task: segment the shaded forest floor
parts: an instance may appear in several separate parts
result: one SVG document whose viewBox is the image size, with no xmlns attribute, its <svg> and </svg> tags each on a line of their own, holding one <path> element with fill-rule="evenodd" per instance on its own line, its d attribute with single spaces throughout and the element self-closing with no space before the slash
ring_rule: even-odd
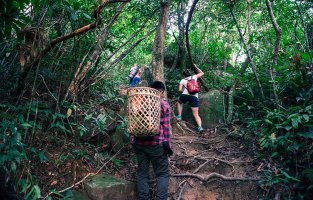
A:
<svg viewBox="0 0 313 200">
<path fill-rule="evenodd" d="M 172 142 L 174 151 L 174 155 L 171 159 L 171 172 L 172 176 L 171 181 L 171 196 L 173 199 L 192 200 L 196 200 L 235 199 L 246 200 L 258 199 L 257 164 L 253 160 L 251 154 L 252 152 L 248 145 L 235 139 L 232 135 L 226 128 L 218 127 L 207 130 L 202 134 L 198 134 L 192 131 L 187 124 L 183 121 L 173 126 L 173 138 Z"/>
<path fill-rule="evenodd" d="M 170 171 L 171 175 L 169 191 L 170 199 L 193 200 L 213 200 L 217 199 L 242 200 L 248 200 L 258 199 L 259 190 L 257 169 L 259 165 L 252 157 L 252 145 L 235 137 L 227 128 L 217 127 L 213 129 L 205 130 L 204 134 L 198 134 L 191 130 L 193 126 L 183 121 L 173 123 L 172 147 L 174 154 L 170 158 Z M 47 142 L 43 141 L 36 147 L 50 153 L 46 155 L 49 161 L 32 166 L 30 170 L 34 172 L 40 180 L 43 185 L 42 189 L 43 195 L 48 195 L 47 191 L 54 189 L 66 196 L 68 191 L 72 189 L 84 191 L 82 182 L 87 177 L 97 173 L 107 173 L 131 181 L 136 181 L 136 165 L 134 152 L 131 145 L 126 146 L 117 153 L 112 152 L 108 154 L 103 153 L 111 147 L 109 143 L 99 143 L 98 146 L 85 144 L 86 145 L 77 145 L 66 138 L 60 139 L 52 142 L 47 135 Z M 151 185 L 156 185 L 151 168 Z"/>
</svg>

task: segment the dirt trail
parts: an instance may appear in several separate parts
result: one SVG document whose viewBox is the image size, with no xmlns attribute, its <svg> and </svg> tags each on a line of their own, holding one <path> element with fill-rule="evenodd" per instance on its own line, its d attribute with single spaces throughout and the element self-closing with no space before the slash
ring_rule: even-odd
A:
<svg viewBox="0 0 313 200">
<path fill-rule="evenodd" d="M 257 166 L 254 162 L 245 144 L 242 144 L 234 139 L 230 134 L 217 129 L 207 130 L 201 135 L 194 133 L 183 121 L 173 125 L 172 148 L 175 154 L 170 157 L 170 170 L 171 174 L 169 191 L 170 193 L 170 199 L 181 200 L 215 200 L 219 199 L 228 200 L 249 200 L 258 199 L 258 181 Z"/>
</svg>

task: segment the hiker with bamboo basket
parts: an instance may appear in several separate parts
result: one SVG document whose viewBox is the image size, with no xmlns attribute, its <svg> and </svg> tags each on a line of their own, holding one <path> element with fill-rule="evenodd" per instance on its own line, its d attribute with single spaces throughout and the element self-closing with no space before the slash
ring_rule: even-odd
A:
<svg viewBox="0 0 313 200">
<path fill-rule="evenodd" d="M 170 106 L 164 97 L 165 86 L 163 82 L 158 81 L 154 81 L 150 88 L 146 87 L 136 87 L 128 89 L 128 130 L 130 134 L 134 135 L 134 147 L 138 162 L 137 175 L 137 191 L 138 199 L 151 199 L 149 192 L 149 171 L 150 163 L 152 164 L 156 178 L 157 185 L 156 192 L 156 199 L 167 199 L 168 195 L 169 177 L 169 168 L 168 157 L 173 153 L 170 147 L 170 137 L 171 133 L 170 120 L 170 112 L 171 114 Z"/>
</svg>

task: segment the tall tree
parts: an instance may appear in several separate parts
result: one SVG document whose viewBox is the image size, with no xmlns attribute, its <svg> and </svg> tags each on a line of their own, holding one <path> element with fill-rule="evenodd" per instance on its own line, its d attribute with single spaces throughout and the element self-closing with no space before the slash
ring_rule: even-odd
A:
<svg viewBox="0 0 313 200">
<path fill-rule="evenodd" d="M 178 9 L 178 13 L 177 11 L 178 17 L 178 21 L 177 21 L 179 33 L 178 42 L 178 58 L 180 58 L 180 63 L 182 68 L 185 69 L 186 65 L 186 52 L 185 35 L 185 25 L 184 20 L 185 14 L 184 16 L 184 11 L 186 7 L 185 2 L 182 0 L 179 2 Z"/>
<path fill-rule="evenodd" d="M 159 20 L 157 29 L 155 34 L 153 50 L 152 57 L 152 64 L 153 76 L 154 80 L 158 80 L 164 82 L 164 46 L 166 31 L 166 27 L 168 19 L 169 13 L 169 3 L 166 1 L 160 0 L 161 8 Z"/>
<path fill-rule="evenodd" d="M 280 49 L 281 37 L 281 29 L 278 24 L 275 18 L 270 1 L 268 0 L 266 0 L 266 4 L 269 15 L 272 23 L 275 30 L 276 35 L 276 39 L 275 43 L 273 61 L 273 65 L 276 66 L 277 64 L 278 57 L 278 53 Z M 273 91 L 275 99 L 276 105 L 280 105 L 277 93 L 277 87 L 275 79 L 276 77 L 276 71 L 271 65 L 270 67 L 270 72 L 271 80 L 273 88 Z"/>
<path fill-rule="evenodd" d="M 172 65 L 171 70 L 178 66 L 177 65 L 181 67 L 183 69 L 185 69 L 186 65 L 186 54 L 185 35 L 185 27 L 184 18 L 185 14 L 186 4 L 184 0 L 181 0 L 177 2 L 177 7 L 176 11 L 177 19 L 177 25 L 179 33 L 178 38 L 176 38 L 174 33 L 173 32 L 173 37 L 174 37 L 177 43 L 178 47 L 176 53 L 175 59 Z"/>
<path fill-rule="evenodd" d="M 192 57 L 191 49 L 189 39 L 189 26 L 191 22 L 192 16 L 195 9 L 196 5 L 198 1 L 199 0 L 194 0 L 191 6 L 188 16 L 186 24 L 186 43 L 188 55 L 190 62 L 195 73 L 198 73 L 198 71 L 194 64 Z M 201 85 L 206 89 L 204 90 L 209 91 L 209 89 L 206 85 L 203 79 L 201 77 L 199 78 Z"/>
</svg>

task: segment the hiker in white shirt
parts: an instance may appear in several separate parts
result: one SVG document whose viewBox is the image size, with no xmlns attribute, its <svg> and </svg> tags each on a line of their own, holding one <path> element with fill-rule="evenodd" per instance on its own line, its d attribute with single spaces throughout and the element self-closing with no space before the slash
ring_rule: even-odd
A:
<svg viewBox="0 0 313 200">
<path fill-rule="evenodd" d="M 194 94 L 189 94 L 188 90 L 187 89 L 187 84 L 188 80 L 193 79 L 197 80 L 200 77 L 204 75 L 204 73 L 196 64 L 195 67 L 198 71 L 198 73 L 189 77 L 188 73 L 186 69 L 183 73 L 183 75 L 186 77 L 180 81 L 179 87 L 179 91 L 183 93 L 180 96 L 177 104 L 178 108 L 178 114 L 176 117 L 177 120 L 181 120 L 182 118 L 182 116 L 183 104 L 188 102 L 191 107 L 192 112 L 196 122 L 198 126 L 198 133 L 200 133 L 203 131 L 202 122 L 202 121 L 199 115 L 199 104 L 198 93 Z"/>
</svg>

